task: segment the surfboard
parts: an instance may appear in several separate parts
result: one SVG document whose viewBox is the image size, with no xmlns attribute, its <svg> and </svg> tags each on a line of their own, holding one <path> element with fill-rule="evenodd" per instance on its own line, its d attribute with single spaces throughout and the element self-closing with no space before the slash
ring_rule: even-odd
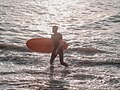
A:
<svg viewBox="0 0 120 90">
<path fill-rule="evenodd" d="M 32 51 L 38 52 L 51 53 L 53 51 L 54 47 L 54 46 L 53 42 L 51 38 L 32 38 L 34 39 L 30 39 L 26 42 L 26 46 Z M 68 46 L 68 45 L 63 39 L 62 43 L 63 41 L 63 50 L 66 50 Z"/>
</svg>

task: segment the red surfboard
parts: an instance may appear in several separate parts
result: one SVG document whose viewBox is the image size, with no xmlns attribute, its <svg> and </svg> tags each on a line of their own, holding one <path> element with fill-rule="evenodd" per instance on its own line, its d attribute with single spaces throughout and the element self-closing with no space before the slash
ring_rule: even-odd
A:
<svg viewBox="0 0 120 90">
<path fill-rule="evenodd" d="M 53 42 L 51 38 L 35 38 L 31 39 L 26 42 L 26 46 L 31 50 L 37 52 L 41 52 L 48 53 L 52 52 L 54 47 Z M 68 45 L 64 40 L 63 42 L 63 48 L 64 50 L 67 49 Z"/>
</svg>

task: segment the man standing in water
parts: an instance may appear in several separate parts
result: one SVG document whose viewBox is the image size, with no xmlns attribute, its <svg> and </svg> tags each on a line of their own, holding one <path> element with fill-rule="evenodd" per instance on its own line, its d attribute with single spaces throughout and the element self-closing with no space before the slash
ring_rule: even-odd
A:
<svg viewBox="0 0 120 90">
<path fill-rule="evenodd" d="M 67 65 L 63 60 L 63 52 L 62 39 L 63 39 L 61 34 L 57 32 L 58 28 L 58 26 L 53 26 L 52 29 L 53 35 L 51 35 L 51 39 L 52 39 L 54 44 L 54 48 L 51 55 L 50 64 L 52 65 L 54 61 L 55 57 L 56 59 L 57 54 L 59 54 L 60 63 L 66 67 L 68 67 L 68 63 Z"/>
</svg>

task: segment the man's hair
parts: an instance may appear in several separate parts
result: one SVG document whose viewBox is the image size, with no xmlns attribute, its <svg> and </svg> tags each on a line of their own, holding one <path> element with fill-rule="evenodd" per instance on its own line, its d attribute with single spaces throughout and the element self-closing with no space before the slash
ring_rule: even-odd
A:
<svg viewBox="0 0 120 90">
<path fill-rule="evenodd" d="M 53 26 L 52 29 L 54 30 L 58 30 L 58 26 Z"/>
</svg>

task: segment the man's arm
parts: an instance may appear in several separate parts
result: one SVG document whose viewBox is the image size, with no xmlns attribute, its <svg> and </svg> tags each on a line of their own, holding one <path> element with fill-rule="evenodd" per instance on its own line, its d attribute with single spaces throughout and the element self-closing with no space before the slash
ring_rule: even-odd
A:
<svg viewBox="0 0 120 90">
<path fill-rule="evenodd" d="M 59 45 L 57 49 L 59 50 L 63 45 L 62 40 L 63 39 L 62 34 L 59 33 L 59 39 L 60 37 L 59 41 Z"/>
<path fill-rule="evenodd" d="M 59 42 L 59 45 L 57 49 L 59 50 L 63 45 L 62 38 Z"/>
<path fill-rule="evenodd" d="M 63 45 L 63 43 L 61 39 L 58 47 L 56 50 L 56 54 L 57 54 L 59 50 Z"/>
<path fill-rule="evenodd" d="M 58 49 L 57 47 L 56 51 L 56 55 L 57 54 L 59 49 L 63 46 L 63 42 L 62 41 L 63 39 L 61 34 L 59 34 L 60 36 L 58 37 L 60 37 Z"/>
</svg>

